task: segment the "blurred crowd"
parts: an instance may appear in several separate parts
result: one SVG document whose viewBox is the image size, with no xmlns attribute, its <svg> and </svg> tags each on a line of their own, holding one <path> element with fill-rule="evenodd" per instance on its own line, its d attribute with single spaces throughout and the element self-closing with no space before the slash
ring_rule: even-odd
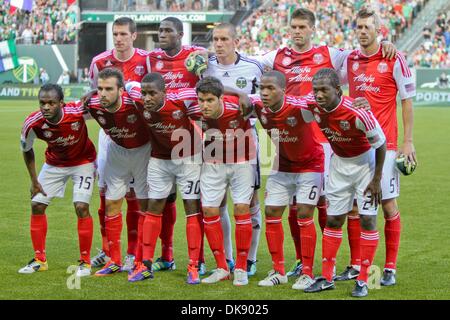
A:
<svg viewBox="0 0 450 320">
<path fill-rule="evenodd" d="M 113 0 L 113 10 L 118 11 L 169 11 L 173 12 L 190 11 L 200 11 L 223 10 L 236 10 L 242 8 L 249 8 L 256 4 L 256 0 Z"/>
<path fill-rule="evenodd" d="M 427 25 L 423 28 L 422 36 L 423 35 L 424 42 L 412 56 L 412 58 L 414 65 L 420 67 L 443 68 L 450 68 L 450 58 L 449 54 L 450 46 L 450 12 L 440 12 L 433 26 Z"/>
<path fill-rule="evenodd" d="M 76 42 L 77 31 L 77 27 L 79 16 L 79 11 L 78 6 L 74 5 L 68 7 L 65 0 L 36 0 L 32 12 L 17 10 L 11 15 L 10 10 L 9 2 L 4 0 L 0 0 L 0 40 L 16 39 L 16 43 L 23 44 L 68 44 Z"/>
<path fill-rule="evenodd" d="M 292 12 L 299 7 L 305 7 L 315 12 L 317 23 L 314 44 L 327 45 L 345 49 L 354 48 L 357 44 L 354 32 L 355 27 L 353 18 L 362 5 L 371 2 L 372 6 L 378 11 L 382 22 L 382 36 L 392 42 L 396 41 L 401 33 L 410 25 L 427 0 L 389 0 L 369 1 L 357 0 L 353 1 L 331 0 L 274 0 L 273 5 L 265 6 L 255 11 L 250 18 L 245 21 L 239 30 L 241 44 L 240 49 L 250 54 L 259 54 L 284 46 L 289 45 L 290 41 L 288 34 L 288 23 Z"/>
</svg>

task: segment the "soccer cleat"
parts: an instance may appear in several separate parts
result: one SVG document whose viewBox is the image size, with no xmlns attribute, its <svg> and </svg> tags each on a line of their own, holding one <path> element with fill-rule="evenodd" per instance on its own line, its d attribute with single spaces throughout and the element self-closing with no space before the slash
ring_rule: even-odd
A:
<svg viewBox="0 0 450 320">
<path fill-rule="evenodd" d="M 170 261 L 163 260 L 160 256 L 152 265 L 152 269 L 154 272 L 159 271 L 164 271 L 169 270 L 167 271 L 172 271 L 176 269 L 176 266 L 174 260 Z"/>
<path fill-rule="evenodd" d="M 266 278 L 258 282 L 258 286 L 269 287 L 287 283 L 288 279 L 287 275 L 282 275 L 278 272 L 273 270 L 271 270 Z"/>
<path fill-rule="evenodd" d="M 197 267 L 192 265 L 188 265 L 187 279 L 186 283 L 195 285 L 196 284 L 200 284 L 199 272 L 198 271 Z"/>
<path fill-rule="evenodd" d="M 95 273 L 95 276 L 108 276 L 112 275 L 121 271 L 121 266 L 111 261 L 109 261 L 104 267 Z"/>
<path fill-rule="evenodd" d="M 301 260 L 296 260 L 296 261 L 291 268 L 290 271 L 287 272 L 287 277 L 297 277 L 301 275 L 301 273 L 303 266 L 301 262 Z"/>
<path fill-rule="evenodd" d="M 332 280 L 339 281 L 345 281 L 354 279 L 358 277 L 360 272 L 352 266 L 347 266 L 345 270 L 339 275 L 334 277 L 334 279 Z"/>
<path fill-rule="evenodd" d="M 206 265 L 204 262 L 199 262 L 198 266 L 198 270 L 199 276 L 203 276 L 206 275 L 207 270 Z"/>
<path fill-rule="evenodd" d="M 30 274 L 36 272 L 47 271 L 48 269 L 48 265 L 47 261 L 41 261 L 35 258 L 33 258 L 26 266 L 18 270 L 19 273 L 24 274 Z"/>
<path fill-rule="evenodd" d="M 314 279 L 309 276 L 310 275 L 303 274 L 296 280 L 297 281 L 293 284 L 292 289 L 299 290 L 304 290 L 310 286 L 314 283 Z"/>
<path fill-rule="evenodd" d="M 234 273 L 233 285 L 238 286 L 243 286 L 248 284 L 248 275 L 246 271 L 241 269 L 236 269 L 235 268 Z"/>
<path fill-rule="evenodd" d="M 304 290 L 304 292 L 309 293 L 314 293 L 323 291 L 327 290 L 331 290 L 335 289 L 334 281 L 332 281 L 330 282 L 325 279 L 326 278 L 320 277 L 314 281 L 314 283 Z"/>
<path fill-rule="evenodd" d="M 133 282 L 142 281 L 148 279 L 153 279 L 154 275 L 152 270 L 151 263 L 152 262 L 146 261 L 143 263 L 138 263 L 135 268 L 133 272 L 128 276 L 128 280 L 129 282 Z"/>
<path fill-rule="evenodd" d="M 383 275 L 381 281 L 380 279 L 380 284 L 383 286 L 391 286 L 396 284 L 396 274 L 395 270 L 391 269 L 384 269 Z"/>
<path fill-rule="evenodd" d="M 229 280 L 230 278 L 230 272 L 227 270 L 220 268 L 218 268 L 214 270 L 211 275 L 206 278 L 202 279 L 201 282 L 204 283 L 209 284 L 216 283 L 223 280 Z"/>
<path fill-rule="evenodd" d="M 234 260 L 232 260 L 226 259 L 227 264 L 231 274 L 232 273 L 233 273 L 235 269 L 235 264 Z"/>
<path fill-rule="evenodd" d="M 80 261 L 80 263 L 76 271 L 76 277 L 81 277 L 90 276 L 91 274 L 91 265 L 83 261 Z"/>
<path fill-rule="evenodd" d="M 126 272 L 131 272 L 134 268 L 135 255 L 127 254 L 125 257 L 123 266 L 121 271 Z"/>
<path fill-rule="evenodd" d="M 257 270 L 256 263 L 258 261 L 247 260 L 247 275 L 250 277 L 255 275 Z"/>
<path fill-rule="evenodd" d="M 366 283 L 358 280 L 356 283 L 355 287 L 351 293 L 352 297 L 366 297 L 368 294 L 368 287 Z"/>
<path fill-rule="evenodd" d="M 97 251 L 99 251 L 97 255 L 93 257 L 92 257 L 90 262 L 91 266 L 95 268 L 104 266 L 104 265 L 110 261 L 110 257 L 107 256 L 104 251 L 100 250 Z"/>
</svg>

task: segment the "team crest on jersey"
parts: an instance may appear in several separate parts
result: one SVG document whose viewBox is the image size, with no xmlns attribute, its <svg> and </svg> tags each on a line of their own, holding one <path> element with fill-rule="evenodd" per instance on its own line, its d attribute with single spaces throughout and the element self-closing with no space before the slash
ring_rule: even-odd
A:
<svg viewBox="0 0 450 320">
<path fill-rule="evenodd" d="M 81 126 L 79 122 L 75 122 L 71 124 L 71 128 L 73 131 L 77 131 L 79 130 Z"/>
<path fill-rule="evenodd" d="M 43 134 L 45 138 L 51 138 L 53 134 L 51 131 L 44 131 Z"/>
<path fill-rule="evenodd" d="M 340 122 L 340 128 L 345 131 L 349 130 L 350 128 L 350 123 L 348 121 L 344 120 L 343 120 L 341 121 Z"/>
<path fill-rule="evenodd" d="M 145 110 L 143 113 L 144 118 L 148 120 L 149 119 L 151 118 L 151 113 L 149 111 Z"/>
<path fill-rule="evenodd" d="M 137 121 L 137 116 L 134 114 L 130 114 L 132 115 L 128 115 L 127 120 L 128 123 L 133 124 Z"/>
<path fill-rule="evenodd" d="M 261 121 L 263 124 L 267 124 L 268 121 L 266 116 L 265 115 L 261 115 Z"/>
<path fill-rule="evenodd" d="M 106 123 L 106 119 L 104 117 L 100 116 L 98 118 L 99 123 L 103 125 L 107 124 Z"/>
<path fill-rule="evenodd" d="M 320 123 L 321 121 L 321 119 L 319 115 L 320 114 L 314 113 L 314 116 L 317 123 Z"/>
<path fill-rule="evenodd" d="M 48 129 L 49 127 L 45 122 L 41 128 L 42 129 Z"/>
<path fill-rule="evenodd" d="M 111 61 L 109 60 L 107 60 L 105 64 L 105 67 L 109 67 L 113 65 Z"/>
<path fill-rule="evenodd" d="M 244 77 L 240 77 L 236 79 L 236 86 L 241 89 L 245 88 L 247 85 L 247 81 Z"/>
<path fill-rule="evenodd" d="M 316 53 L 318 54 L 314 54 L 313 59 L 313 60 L 315 64 L 321 64 L 324 60 L 324 58 L 322 54 L 320 53 Z"/>
<path fill-rule="evenodd" d="M 298 122 L 296 118 L 294 117 L 288 117 L 286 121 L 287 124 L 292 127 L 296 126 Z"/>
<path fill-rule="evenodd" d="M 354 62 L 352 66 L 352 70 L 355 71 L 357 71 L 359 68 L 359 62 Z"/>
<path fill-rule="evenodd" d="M 172 113 L 172 117 L 177 120 L 181 119 L 184 115 L 184 114 L 181 110 L 177 110 Z"/>
<path fill-rule="evenodd" d="M 229 122 L 229 127 L 233 129 L 236 129 L 238 127 L 239 123 L 237 120 L 233 120 Z"/>
<path fill-rule="evenodd" d="M 140 76 L 144 75 L 145 69 L 144 71 L 144 66 L 140 65 L 136 66 L 135 71 L 135 75 L 136 73 L 139 77 Z"/>
<path fill-rule="evenodd" d="M 384 73 L 388 71 L 388 66 L 386 62 L 380 62 L 377 67 L 378 72 L 380 73 Z"/>
<path fill-rule="evenodd" d="M 155 66 L 157 70 L 159 70 L 163 69 L 164 65 L 165 64 L 161 61 L 159 61 L 155 64 L 157 65 Z"/>
<path fill-rule="evenodd" d="M 285 57 L 282 61 L 282 63 L 284 66 L 288 66 L 292 61 L 293 60 L 289 57 Z"/>
</svg>

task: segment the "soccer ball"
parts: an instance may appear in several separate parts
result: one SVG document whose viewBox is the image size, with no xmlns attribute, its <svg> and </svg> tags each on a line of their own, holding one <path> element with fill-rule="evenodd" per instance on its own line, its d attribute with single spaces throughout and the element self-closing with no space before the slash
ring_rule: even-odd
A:
<svg viewBox="0 0 450 320">
<path fill-rule="evenodd" d="M 404 175 L 411 175 L 414 171 L 416 168 L 416 163 L 414 163 L 408 162 L 405 156 L 401 154 L 396 159 L 396 166 L 399 171 Z"/>
<path fill-rule="evenodd" d="M 207 69 L 207 61 L 204 56 L 203 56 L 199 54 L 191 54 L 185 61 L 185 65 L 187 70 L 190 72 L 194 73 L 198 76 L 200 77 L 203 72 Z"/>
</svg>

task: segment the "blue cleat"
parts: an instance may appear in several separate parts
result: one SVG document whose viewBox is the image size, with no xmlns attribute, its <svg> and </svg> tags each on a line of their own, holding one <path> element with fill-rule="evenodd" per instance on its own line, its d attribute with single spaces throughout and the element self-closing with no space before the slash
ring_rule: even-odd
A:
<svg viewBox="0 0 450 320">
<path fill-rule="evenodd" d="M 174 260 L 170 261 L 163 260 L 160 256 L 153 264 L 152 267 L 152 271 L 156 272 L 157 271 L 164 271 L 169 270 L 167 271 L 172 271 L 176 269 L 176 266 Z"/>
<path fill-rule="evenodd" d="M 384 269 L 383 276 L 380 282 L 381 285 L 384 286 L 392 286 L 396 284 L 396 274 L 395 270 L 391 269 Z"/>
<path fill-rule="evenodd" d="M 142 281 L 148 279 L 153 279 L 154 275 L 151 266 L 151 262 L 147 261 L 143 262 L 145 263 L 138 263 L 135 268 L 133 272 L 128 276 L 128 281 L 131 282 L 135 282 Z"/>
<path fill-rule="evenodd" d="M 255 275 L 257 271 L 256 262 L 258 261 L 247 260 L 247 275 L 250 277 Z"/>
<path fill-rule="evenodd" d="M 121 272 L 121 266 L 111 261 L 109 261 L 104 267 L 95 273 L 95 276 L 108 276 Z"/>
</svg>

